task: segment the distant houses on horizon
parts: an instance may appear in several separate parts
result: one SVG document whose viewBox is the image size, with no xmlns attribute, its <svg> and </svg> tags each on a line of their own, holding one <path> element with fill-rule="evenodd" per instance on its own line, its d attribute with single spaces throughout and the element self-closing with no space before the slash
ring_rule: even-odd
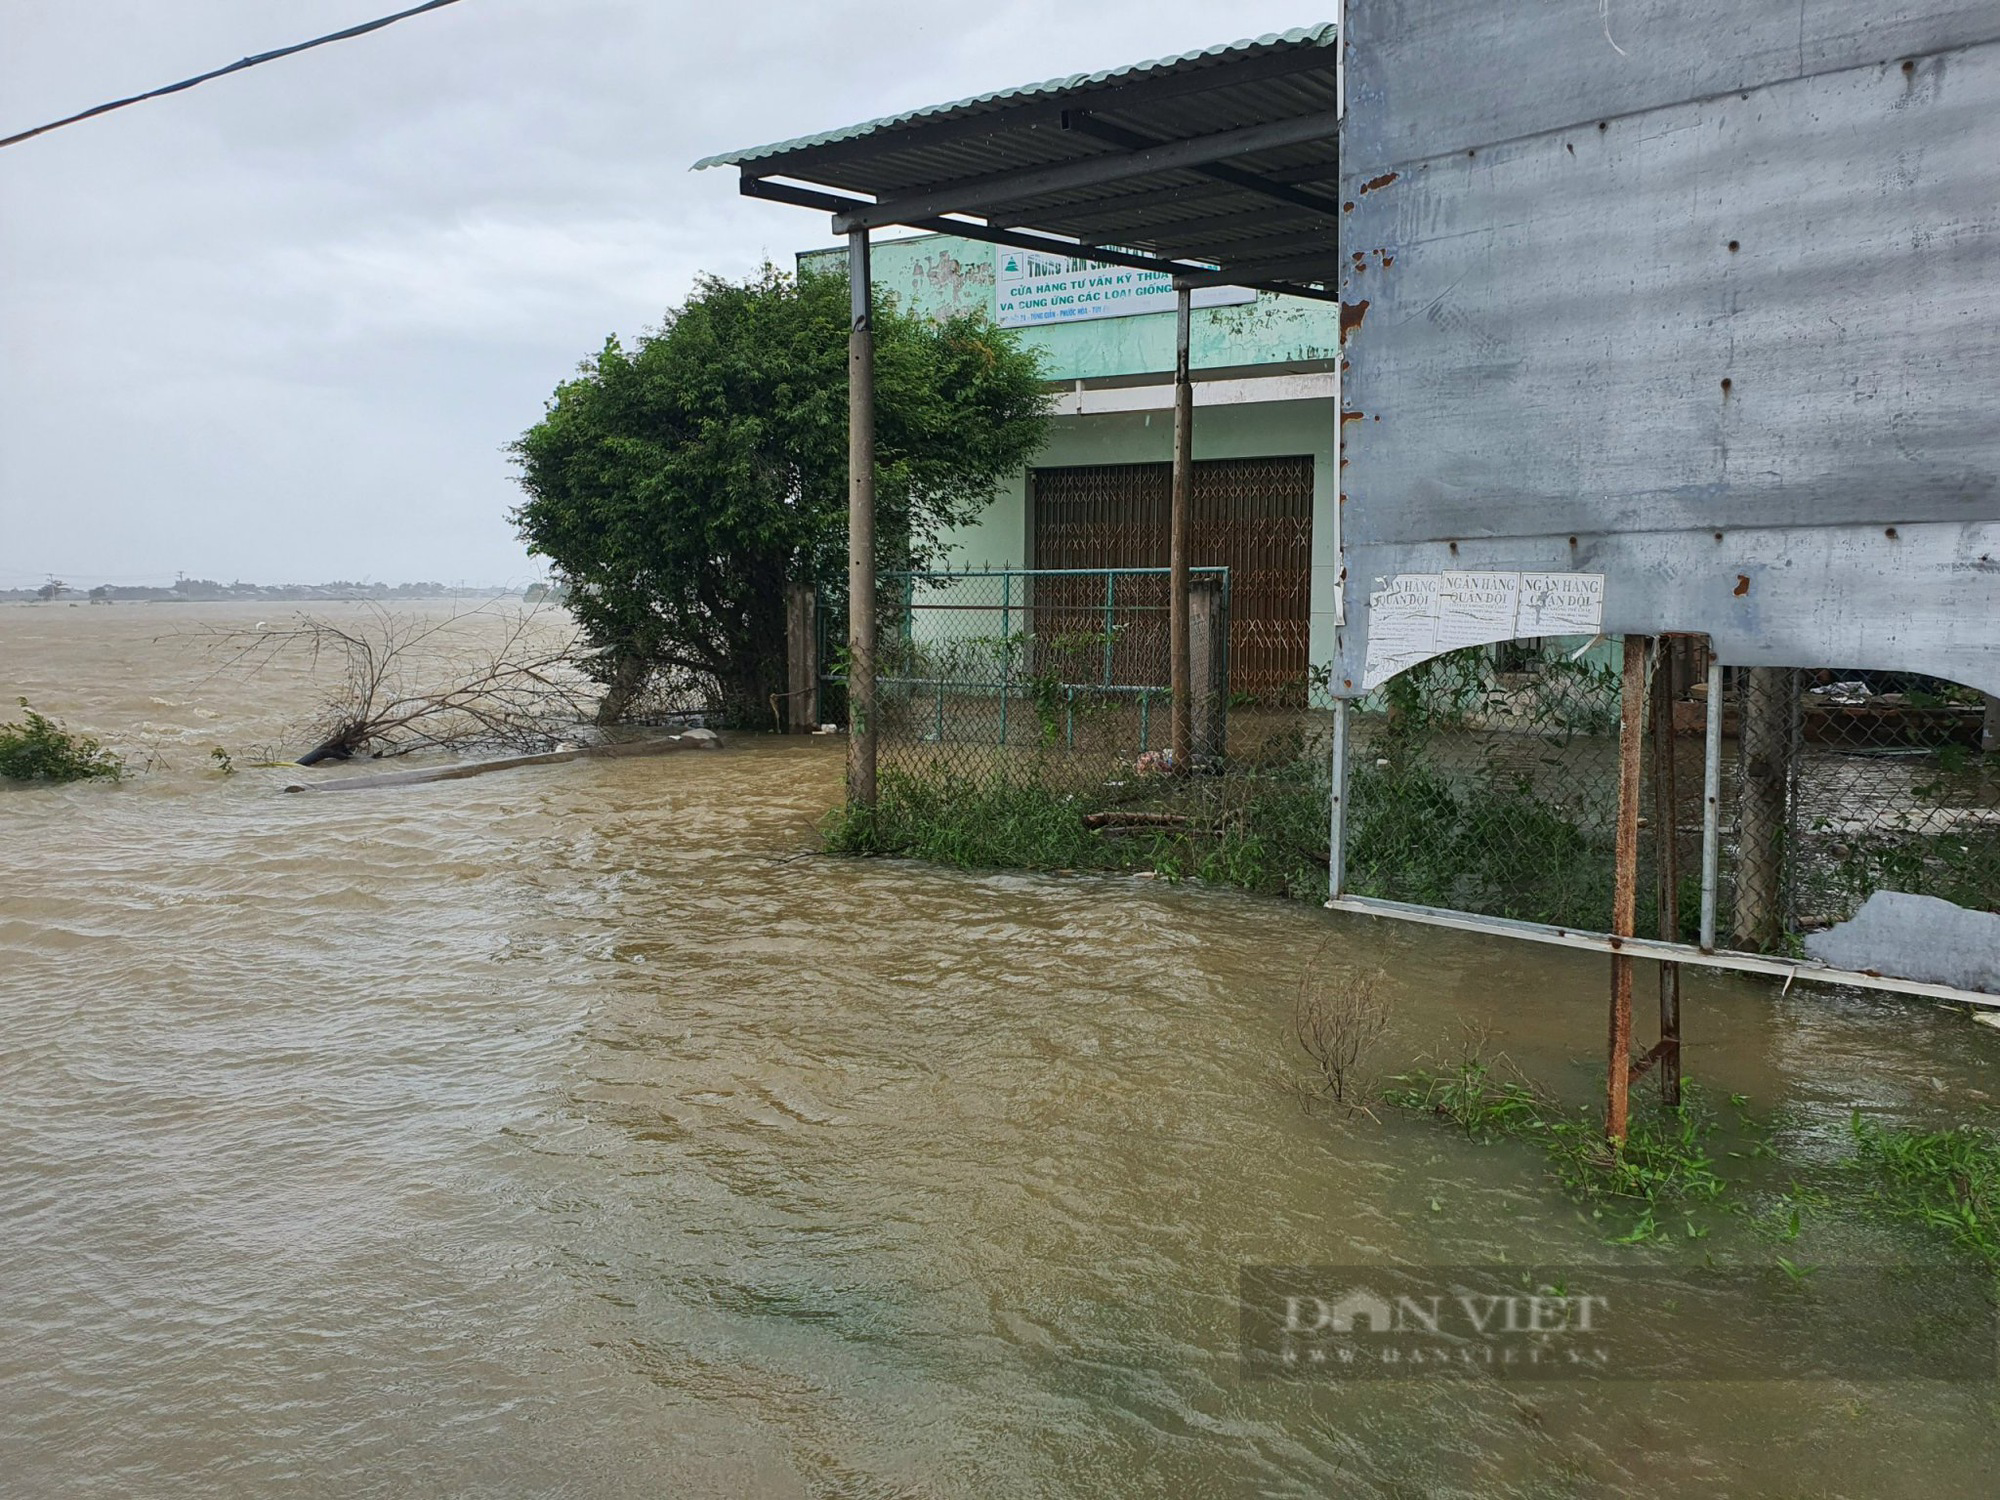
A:
<svg viewBox="0 0 2000 1500">
<path fill-rule="evenodd" d="M 0 602 L 56 602 L 101 604 L 213 602 L 237 600 L 388 600 L 430 598 L 496 598 L 516 595 L 515 588 L 491 586 L 454 586 L 432 581 L 386 584 L 339 580 L 318 584 L 293 583 L 270 585 L 236 582 L 226 584 L 210 579 L 182 578 L 170 586 L 150 586 L 99 584 L 87 589 L 73 587 L 55 579 L 35 588 L 0 589 Z M 529 602 L 558 597 L 546 582 L 530 585 L 520 596 Z"/>
</svg>

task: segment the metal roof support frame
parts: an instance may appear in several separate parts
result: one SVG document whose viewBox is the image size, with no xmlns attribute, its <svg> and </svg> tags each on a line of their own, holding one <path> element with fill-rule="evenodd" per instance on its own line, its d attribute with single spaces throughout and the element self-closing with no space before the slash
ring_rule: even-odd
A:
<svg viewBox="0 0 2000 1500">
<path fill-rule="evenodd" d="M 707 157 L 697 167 L 737 166 L 744 195 L 827 209 L 836 231 L 904 225 L 1058 255 L 1173 274 L 1230 273 L 1237 264 L 1284 262 L 1283 276 L 1234 277 L 1223 284 L 1336 301 L 1338 200 L 1297 185 L 1337 178 L 1340 86 L 1336 30 L 1323 24 L 1148 63 L 983 95 L 814 136 Z"/>
<path fill-rule="evenodd" d="M 849 234 L 850 325 L 848 369 L 849 395 L 849 696 L 848 797 L 853 806 L 872 809 L 876 805 L 877 733 L 875 656 L 876 634 L 874 363 L 872 315 L 872 278 L 868 230 L 858 229 Z"/>
<path fill-rule="evenodd" d="M 859 227 L 884 227 L 943 213 L 967 213 L 1060 192 L 1106 186 L 1185 167 L 1199 167 L 1227 158 L 1277 147 L 1305 144 L 1337 135 L 1339 119 L 1331 112 L 1241 128 L 1212 135 L 1160 143 L 1137 150 L 1112 152 L 1069 163 L 1000 173 L 956 182 L 906 198 L 865 206 L 834 218 L 836 233 Z"/>
</svg>

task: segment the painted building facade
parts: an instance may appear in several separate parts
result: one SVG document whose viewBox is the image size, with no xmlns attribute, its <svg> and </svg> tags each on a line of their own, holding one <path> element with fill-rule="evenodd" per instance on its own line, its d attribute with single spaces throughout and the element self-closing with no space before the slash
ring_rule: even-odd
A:
<svg viewBox="0 0 2000 1500">
<path fill-rule="evenodd" d="M 1059 403 L 1047 443 L 1021 474 L 1002 485 L 979 520 L 948 538 L 953 569 L 1165 566 L 1172 436 L 1173 294 L 1164 276 L 1046 258 L 948 235 L 877 241 L 873 249 L 874 289 L 908 311 L 935 317 L 983 312 L 1041 351 Z M 1228 289 L 1198 293 L 1190 332 L 1195 404 L 1194 565 L 1229 565 L 1232 579 L 1232 686 L 1262 694 L 1288 694 L 1333 658 L 1337 575 L 1335 460 L 1337 311 L 1329 304 Z M 844 249 L 803 252 L 800 267 L 843 268 Z"/>
</svg>

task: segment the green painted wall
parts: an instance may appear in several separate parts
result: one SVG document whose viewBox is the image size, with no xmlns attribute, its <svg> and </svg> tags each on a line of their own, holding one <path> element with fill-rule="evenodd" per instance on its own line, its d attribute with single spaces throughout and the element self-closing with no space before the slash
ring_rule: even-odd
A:
<svg viewBox="0 0 2000 1500">
<path fill-rule="evenodd" d="M 1195 310 L 1191 328 L 1191 362 L 1196 369 L 1330 360 L 1337 345 L 1337 309 L 1329 303 L 1261 294 L 1254 303 Z M 995 310 L 994 246 L 949 236 L 927 235 L 876 242 L 871 251 L 875 289 L 893 295 L 901 307 L 935 317 L 976 310 L 992 316 Z M 1174 317 L 1169 313 L 1086 320 L 1019 330 L 1026 344 L 1044 351 L 1049 379 L 1072 381 L 1172 371 L 1174 356 Z M 844 266 L 846 250 L 834 248 L 801 253 L 800 265 L 836 270 Z"/>
<path fill-rule="evenodd" d="M 1336 583 L 1333 446 L 1335 419 L 1330 400 L 1288 400 L 1197 408 L 1193 451 L 1197 459 L 1311 454 L 1314 462 L 1310 660 L 1317 667 L 1333 660 Z M 1253 303 L 1194 311 L 1191 328 L 1191 364 L 1200 370 L 1331 361 L 1338 344 L 1337 310 L 1330 304 L 1261 294 Z M 902 307 L 934 316 L 995 309 L 994 246 L 949 236 L 926 235 L 874 243 L 873 277 L 878 293 L 892 294 Z M 1172 372 L 1175 317 L 1166 313 L 1086 320 L 1018 330 L 1027 344 L 1045 351 L 1048 378 L 1063 383 Z M 1164 409 L 1057 418 L 1035 466 L 1171 461 L 1172 411 Z M 982 517 L 950 538 L 949 566 L 964 569 L 1032 565 L 1025 473 L 1002 484 Z M 799 264 L 837 270 L 845 264 L 844 248 L 802 252 Z"/>
</svg>

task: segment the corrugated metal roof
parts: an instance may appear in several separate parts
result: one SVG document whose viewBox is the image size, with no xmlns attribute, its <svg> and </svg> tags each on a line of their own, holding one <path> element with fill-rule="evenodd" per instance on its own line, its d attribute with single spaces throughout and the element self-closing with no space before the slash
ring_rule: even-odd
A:
<svg viewBox="0 0 2000 1500">
<path fill-rule="evenodd" d="M 1329 298 L 1335 295 L 1339 215 L 1338 58 L 1335 26 L 1324 24 L 916 110 L 831 132 L 707 158 L 700 166 L 737 165 L 745 194 L 834 212 L 836 232 L 897 223 L 964 234 L 1031 250 L 1191 275 L 1241 272 L 1241 284 Z"/>
<path fill-rule="evenodd" d="M 693 170 L 753 162 L 861 137 L 921 120 L 937 120 L 972 116 L 993 108 L 1168 71 L 1198 67 L 1211 60 L 1276 48 L 1333 44 L 1336 26 L 1328 23 L 1234 41 L 1173 56 L 989 92 L 952 102 L 924 107 L 813 135 L 712 155 L 695 162 Z"/>
</svg>

